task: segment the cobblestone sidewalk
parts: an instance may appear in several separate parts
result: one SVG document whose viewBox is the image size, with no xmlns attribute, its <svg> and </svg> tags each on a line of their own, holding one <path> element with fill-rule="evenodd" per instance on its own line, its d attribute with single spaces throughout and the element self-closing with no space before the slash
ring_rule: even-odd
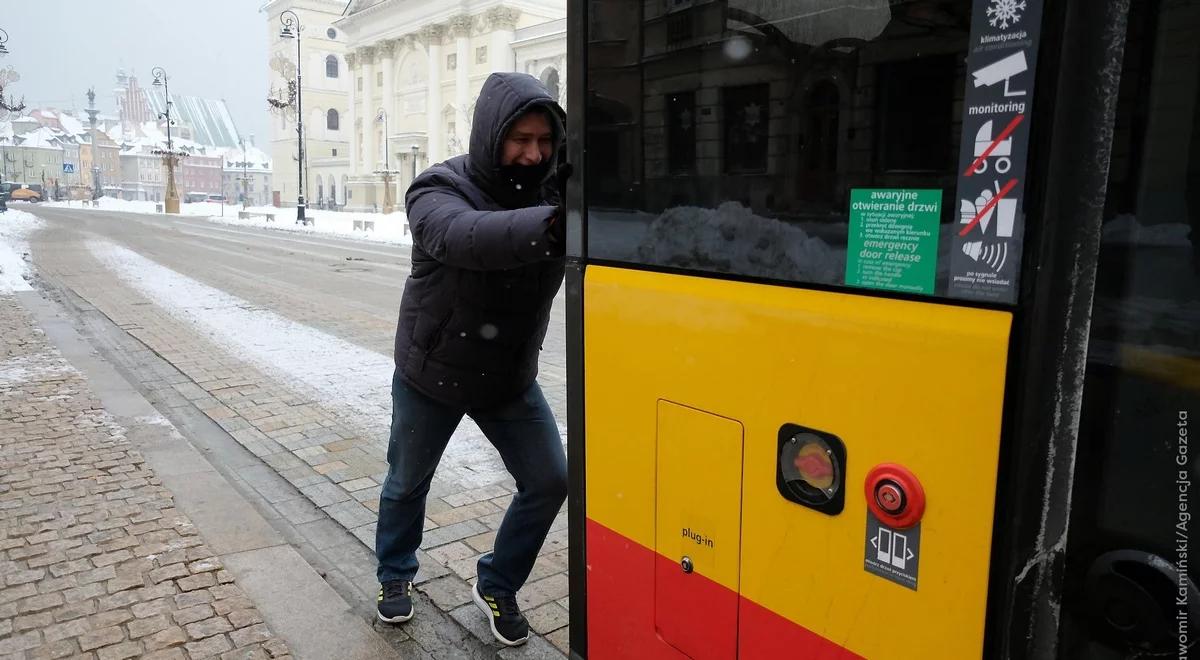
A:
<svg viewBox="0 0 1200 660">
<path fill-rule="evenodd" d="M 138 364 L 125 365 L 138 372 L 142 390 L 163 410 L 197 409 L 268 466 L 270 473 L 248 483 L 276 507 L 311 541 L 322 544 L 327 521 L 290 514 L 291 496 L 275 477 L 279 477 L 369 549 L 373 549 L 380 487 L 387 468 L 384 460 L 390 405 L 385 384 L 378 389 L 384 405 L 352 410 L 331 408 L 295 381 L 284 381 L 212 339 L 120 280 L 86 247 L 63 232 L 47 231 L 32 242 L 39 271 L 52 287 L 69 289 L 140 345 L 127 351 L 132 362 L 144 351 L 166 362 L 166 369 L 140 369 Z M 516 486 L 497 455 L 473 424 L 462 424 L 430 487 L 417 585 L 439 607 L 486 644 L 493 640 L 470 597 L 477 559 L 490 550 Z M 568 651 L 567 521 L 565 507 L 552 527 L 527 584 L 518 597 L 534 631 L 558 651 L 546 657 L 562 657 Z M 277 301 L 271 311 L 328 330 L 339 310 L 326 311 L 324 318 Z M 548 399 L 566 398 L 559 368 L 546 370 Z M 216 283 L 245 298 L 241 307 L 254 308 L 267 302 L 224 280 Z M 356 580 L 365 599 L 373 598 L 378 586 L 371 575 Z M 345 379 L 369 378 L 348 369 Z M 365 347 L 371 343 L 356 334 L 350 338 Z M 562 353 L 547 339 L 547 353 Z M 208 269 L 208 275 L 217 278 L 222 269 Z M 344 298 L 354 300 L 354 291 L 346 290 Z M 286 302 L 298 293 L 280 297 Z"/>
<path fill-rule="evenodd" d="M 0 660 L 76 657 L 111 660 L 134 657 L 243 659 L 290 658 L 286 645 L 273 635 L 252 603 L 208 549 L 188 519 L 174 509 L 173 499 L 88 389 L 85 379 L 60 356 L 13 297 L 0 293 Z"/>
</svg>

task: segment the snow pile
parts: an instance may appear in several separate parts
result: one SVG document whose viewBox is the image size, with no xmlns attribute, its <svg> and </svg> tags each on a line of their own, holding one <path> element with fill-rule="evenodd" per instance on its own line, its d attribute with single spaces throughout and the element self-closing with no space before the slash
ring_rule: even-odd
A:
<svg viewBox="0 0 1200 660">
<path fill-rule="evenodd" d="M 224 217 L 211 215 L 206 219 L 215 223 L 310 234 L 330 235 L 390 244 L 412 245 L 412 237 L 407 228 L 407 217 L 402 211 L 389 214 L 353 213 L 308 209 L 305 216 L 316 220 L 310 225 L 296 224 L 295 209 L 267 207 L 257 208 L 252 207 L 248 209 L 251 213 L 273 213 L 276 219 L 271 223 L 261 216 L 248 219 L 238 219 L 236 210 L 231 212 L 227 207 Z M 374 227 L 370 231 L 355 228 L 355 221 L 374 222 Z"/>
<path fill-rule="evenodd" d="M 45 202 L 44 206 L 106 211 L 114 211 L 132 213 L 153 214 L 162 213 L 155 209 L 161 202 L 139 200 L 135 201 L 125 200 L 109 197 L 103 197 L 96 202 L 98 206 L 84 206 L 81 201 L 63 201 Z M 220 205 L 215 203 L 181 203 L 181 215 L 201 217 L 220 213 Z"/>
<path fill-rule="evenodd" d="M 0 213 L 0 294 L 32 289 L 25 279 L 28 273 L 25 257 L 28 253 L 27 236 L 41 226 L 41 221 L 30 214 L 10 208 L 6 213 Z"/>
<path fill-rule="evenodd" d="M 774 219 L 758 216 L 737 202 L 726 202 L 716 209 L 677 207 L 669 209 L 652 222 L 638 250 L 638 257 L 642 262 L 663 266 L 731 273 L 775 279 L 823 283 L 840 283 L 845 275 L 846 249 L 835 249 L 821 239 L 809 236 L 803 229 Z"/>
<path fill-rule="evenodd" d="M 411 245 L 412 240 L 406 226 L 407 217 L 402 211 L 389 214 L 338 212 L 311 208 L 306 210 L 306 216 L 314 219 L 314 225 L 299 225 L 295 223 L 295 208 L 251 207 L 245 210 L 253 213 L 274 215 L 274 221 L 269 222 L 262 215 L 240 220 L 237 213 L 242 210 L 240 205 L 225 205 L 209 202 L 192 203 L 180 203 L 180 215 L 204 219 L 219 224 L 311 234 L 330 235 L 391 244 Z M 162 214 L 155 209 L 159 203 L 151 201 L 133 201 L 104 197 L 99 200 L 99 207 L 83 206 L 81 201 L 46 202 L 45 206 L 146 214 Z M 355 221 L 375 223 L 372 230 L 355 229 Z"/>
</svg>

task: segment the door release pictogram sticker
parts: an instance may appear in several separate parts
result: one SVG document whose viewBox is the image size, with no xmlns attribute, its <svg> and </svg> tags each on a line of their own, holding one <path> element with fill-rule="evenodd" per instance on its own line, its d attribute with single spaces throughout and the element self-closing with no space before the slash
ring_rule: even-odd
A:
<svg viewBox="0 0 1200 660">
<path fill-rule="evenodd" d="M 918 569 L 920 558 L 921 524 L 902 530 L 894 529 L 880 522 L 869 509 L 867 515 L 864 569 L 868 572 L 913 590 L 917 590 Z"/>
</svg>

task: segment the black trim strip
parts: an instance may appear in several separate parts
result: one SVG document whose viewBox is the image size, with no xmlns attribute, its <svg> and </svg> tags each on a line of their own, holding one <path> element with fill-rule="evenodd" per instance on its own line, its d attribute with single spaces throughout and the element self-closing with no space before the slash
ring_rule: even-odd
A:
<svg viewBox="0 0 1200 660">
<path fill-rule="evenodd" d="M 1039 68 L 1037 86 L 1054 88 L 1041 92 L 1031 143 L 1031 166 L 1030 210 L 1035 197 L 1037 213 L 1026 236 L 1020 314 L 1013 329 L 996 503 L 984 657 L 1011 660 L 1058 657 L 1063 583 L 1088 338 L 1103 216 L 1130 0 L 1060 0 L 1047 3 L 1042 40 L 1049 47 Z"/>
<path fill-rule="evenodd" d="M 565 204 L 567 211 L 566 323 L 568 463 L 569 492 L 568 497 L 569 591 L 571 606 L 569 610 L 569 650 L 571 659 L 586 659 L 588 634 L 587 618 L 586 523 L 586 471 L 585 448 L 586 426 L 584 388 L 584 302 L 583 289 L 587 241 L 585 196 L 586 166 L 586 111 L 588 2 L 584 0 L 568 0 L 567 27 L 568 60 L 571 69 L 568 76 L 567 103 L 569 111 L 567 123 L 567 152 L 574 165 L 574 174 L 568 182 Z"/>
</svg>

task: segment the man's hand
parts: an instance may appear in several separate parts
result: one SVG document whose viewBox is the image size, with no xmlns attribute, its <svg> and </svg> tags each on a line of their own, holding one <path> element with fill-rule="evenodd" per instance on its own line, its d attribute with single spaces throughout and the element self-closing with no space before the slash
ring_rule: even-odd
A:
<svg viewBox="0 0 1200 660">
<path fill-rule="evenodd" d="M 569 163 L 562 163 L 556 170 L 556 181 L 558 196 L 558 204 L 554 215 L 551 219 L 548 233 L 550 242 L 557 246 L 565 246 L 566 220 L 566 211 L 565 206 L 567 182 L 573 173 L 573 166 Z"/>
<path fill-rule="evenodd" d="M 558 203 L 560 206 L 565 206 L 567 189 L 567 183 L 573 172 L 573 165 L 569 163 L 565 162 L 558 166 L 556 173 L 557 192 L 559 196 Z"/>
<path fill-rule="evenodd" d="M 555 209 L 555 214 L 551 217 L 547 235 L 549 240 L 552 245 L 560 247 L 565 245 L 566 221 L 565 209 L 561 204 Z"/>
</svg>

